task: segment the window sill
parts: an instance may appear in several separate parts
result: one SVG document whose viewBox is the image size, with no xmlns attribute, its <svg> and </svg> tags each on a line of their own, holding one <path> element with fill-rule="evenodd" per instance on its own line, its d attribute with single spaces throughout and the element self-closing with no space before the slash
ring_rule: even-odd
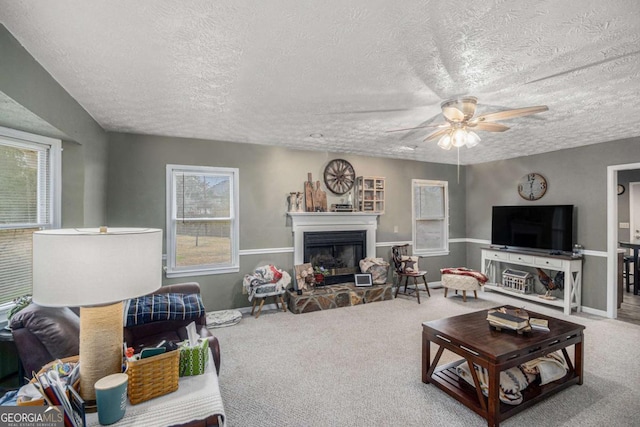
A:
<svg viewBox="0 0 640 427">
<path fill-rule="evenodd" d="M 164 275 L 168 278 L 178 278 L 196 276 L 213 275 L 222 274 L 235 273 L 239 272 L 239 266 L 232 266 L 232 267 L 212 269 L 198 270 L 192 270 L 166 271 Z"/>
<path fill-rule="evenodd" d="M 441 251 L 434 251 L 430 252 L 420 251 L 413 251 L 413 255 L 424 257 L 437 256 L 444 256 L 449 255 L 450 252 L 448 250 L 445 250 Z"/>
</svg>

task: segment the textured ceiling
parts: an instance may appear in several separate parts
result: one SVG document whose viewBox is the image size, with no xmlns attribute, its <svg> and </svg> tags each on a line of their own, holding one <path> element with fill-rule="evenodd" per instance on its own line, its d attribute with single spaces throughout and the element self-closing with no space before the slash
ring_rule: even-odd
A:
<svg viewBox="0 0 640 427">
<path fill-rule="evenodd" d="M 440 113 L 440 102 L 460 94 L 479 97 L 478 113 L 543 104 L 550 107 L 548 112 L 502 122 L 512 128 L 504 133 L 480 132 L 481 146 L 460 150 L 460 163 L 469 164 L 528 155 L 640 135 L 640 3 L 636 0 L 541 1 L 329 0 L 315 2 L 295 0 L 255 1 L 82 0 L 32 1 L 0 0 L 0 20 L 28 51 L 106 130 L 284 146 L 291 148 L 330 151 L 456 164 L 457 152 L 438 149 L 435 141 L 421 142 L 429 131 L 390 133 L 386 131 L 416 126 Z"/>
</svg>

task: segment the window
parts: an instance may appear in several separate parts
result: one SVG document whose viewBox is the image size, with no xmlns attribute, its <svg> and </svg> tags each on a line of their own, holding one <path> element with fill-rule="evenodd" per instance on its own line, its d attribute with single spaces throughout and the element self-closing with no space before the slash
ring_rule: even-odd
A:
<svg viewBox="0 0 640 427">
<path fill-rule="evenodd" d="M 6 311 L 13 306 L 12 299 L 32 293 L 32 233 L 42 229 L 59 228 L 60 226 L 61 141 L 0 127 L 0 322 L 5 320 Z"/>
<path fill-rule="evenodd" d="M 412 206 L 413 238 L 413 253 L 419 255 L 445 255 L 449 253 L 448 240 L 448 181 L 412 180 Z"/>
<path fill-rule="evenodd" d="M 238 248 L 239 236 L 238 206 L 239 192 L 239 169 L 226 168 L 167 165 L 167 277 L 180 277 L 198 275 L 239 272 L 239 252 Z"/>
</svg>

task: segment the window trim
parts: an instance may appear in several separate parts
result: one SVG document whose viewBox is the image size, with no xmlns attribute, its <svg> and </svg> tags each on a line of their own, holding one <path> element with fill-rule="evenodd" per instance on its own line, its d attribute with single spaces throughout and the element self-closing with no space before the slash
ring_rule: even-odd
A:
<svg viewBox="0 0 640 427">
<path fill-rule="evenodd" d="M 10 145 L 22 148 L 42 148 L 43 145 L 49 147 L 49 171 L 51 179 L 50 188 L 51 186 L 50 210 L 49 208 L 50 216 L 49 221 L 51 224 L 51 228 L 56 229 L 61 227 L 61 210 L 62 176 L 62 140 L 43 136 L 0 126 L 0 138 Z"/>
<path fill-rule="evenodd" d="M 411 191 L 412 209 L 411 213 L 412 217 L 412 238 L 413 254 L 423 256 L 440 256 L 449 254 L 449 204 L 448 181 L 416 179 L 412 179 L 411 184 Z M 442 238 L 443 246 L 434 250 L 419 249 L 416 243 L 416 224 L 418 220 L 416 217 L 415 204 L 415 190 L 417 186 L 423 187 L 428 186 L 443 187 L 444 203 L 444 211 L 442 219 L 444 223 L 443 226 Z M 421 220 L 440 219 L 440 217 L 435 217 L 433 218 L 421 218 Z"/>
<path fill-rule="evenodd" d="M 240 271 L 239 264 L 239 168 L 233 168 L 167 164 L 166 169 L 166 263 L 165 274 L 167 278 L 172 278 L 219 274 L 236 273 Z M 212 174 L 222 174 L 231 176 L 232 196 L 230 214 L 230 218 L 214 218 L 231 220 L 232 224 L 231 237 L 231 264 L 217 267 L 208 266 L 192 266 L 180 268 L 176 268 L 175 264 L 176 256 L 176 224 L 178 219 L 176 201 L 174 197 L 175 182 L 173 178 L 176 172 Z"/>
<path fill-rule="evenodd" d="M 61 208 L 62 178 L 62 140 L 0 126 L 0 139 L 3 145 L 12 146 L 19 148 L 42 150 L 43 146 L 48 147 L 49 153 L 49 171 L 50 183 L 49 218 L 44 220 L 39 219 L 37 224 L 22 224 L 0 225 L 1 229 L 14 229 L 38 227 L 56 229 L 61 227 Z M 13 302 L 9 302 L 0 304 L 0 326 L 6 324 L 9 310 L 14 306 Z M 41 182 L 39 179 L 39 186 Z"/>
</svg>

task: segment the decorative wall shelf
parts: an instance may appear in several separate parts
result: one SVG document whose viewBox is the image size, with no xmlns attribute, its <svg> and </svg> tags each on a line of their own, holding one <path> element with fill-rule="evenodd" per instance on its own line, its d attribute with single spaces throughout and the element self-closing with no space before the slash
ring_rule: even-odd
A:
<svg viewBox="0 0 640 427">
<path fill-rule="evenodd" d="M 385 177 L 361 176 L 356 179 L 355 193 L 356 197 L 356 203 L 355 205 L 358 211 L 365 212 L 371 212 L 384 213 L 385 207 Z"/>
</svg>

